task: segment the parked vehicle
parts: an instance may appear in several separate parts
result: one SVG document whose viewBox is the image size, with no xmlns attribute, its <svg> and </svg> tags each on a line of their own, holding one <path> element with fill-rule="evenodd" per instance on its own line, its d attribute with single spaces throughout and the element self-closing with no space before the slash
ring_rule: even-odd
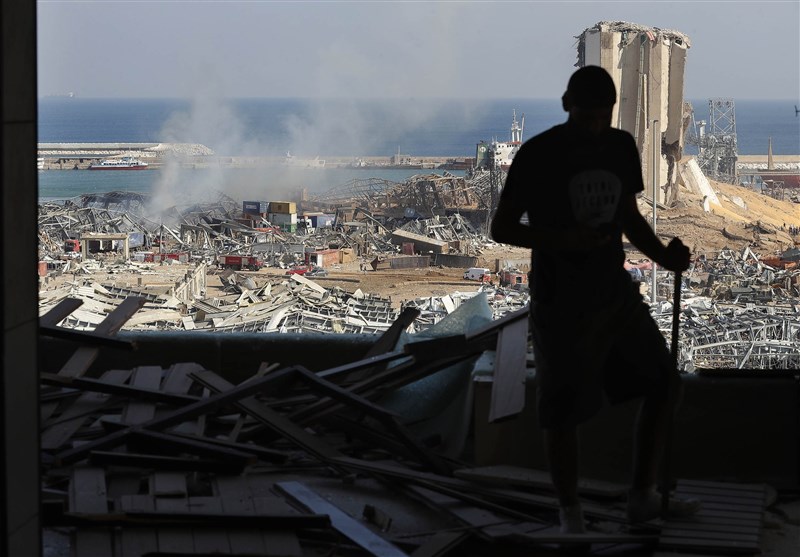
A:
<svg viewBox="0 0 800 557">
<path fill-rule="evenodd" d="M 64 245 L 64 253 L 80 253 L 81 249 L 80 241 L 76 239 L 66 239 Z"/>
<path fill-rule="evenodd" d="M 313 268 L 312 266 L 303 264 L 294 264 L 296 265 L 291 265 L 288 269 L 285 274 L 289 275 L 294 274 L 304 275 L 310 272 Z"/>
<path fill-rule="evenodd" d="M 263 265 L 263 261 L 255 256 L 222 255 L 217 257 L 217 263 L 219 267 L 225 269 L 240 270 L 247 269 L 253 271 L 259 271 Z"/>
<path fill-rule="evenodd" d="M 464 274 L 463 279 L 470 280 L 482 282 L 491 282 L 491 271 L 487 268 L 483 268 L 473 267 L 467 269 Z"/>
</svg>

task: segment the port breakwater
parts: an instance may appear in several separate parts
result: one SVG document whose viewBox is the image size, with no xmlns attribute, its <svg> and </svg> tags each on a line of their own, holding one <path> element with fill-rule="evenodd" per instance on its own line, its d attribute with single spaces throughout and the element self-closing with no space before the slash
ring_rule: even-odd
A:
<svg viewBox="0 0 800 557">
<path fill-rule="evenodd" d="M 43 170 L 75 170 L 85 169 L 100 160 L 128 155 L 133 156 L 147 163 L 152 168 L 158 168 L 170 162 L 188 168 L 250 168 L 271 167 L 279 165 L 306 168 L 340 167 L 347 168 L 409 168 L 430 169 L 451 167 L 455 169 L 466 169 L 472 162 L 471 157 L 431 156 L 394 155 L 390 156 L 341 156 L 299 157 L 283 155 L 230 156 L 215 154 L 209 147 L 199 144 L 155 143 L 39 143 L 38 156 L 43 159 Z"/>
</svg>

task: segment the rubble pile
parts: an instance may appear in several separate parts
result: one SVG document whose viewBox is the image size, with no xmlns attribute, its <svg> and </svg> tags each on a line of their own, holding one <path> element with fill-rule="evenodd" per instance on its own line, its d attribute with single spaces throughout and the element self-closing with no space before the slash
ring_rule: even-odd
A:
<svg viewBox="0 0 800 557">
<path fill-rule="evenodd" d="M 715 259 L 701 258 L 695 262 L 683 285 L 678 365 L 685 371 L 699 369 L 800 369 L 800 301 L 800 269 L 797 264 L 800 254 L 797 249 L 787 250 L 782 257 L 769 260 L 759 258 L 748 247 L 741 253 L 723 249 Z M 666 338 L 670 338 L 672 303 L 665 303 L 652 305 L 652 312 Z M 672 289 L 672 285 L 663 282 L 660 287 Z M 665 291 L 662 299 L 670 297 Z"/>
<path fill-rule="evenodd" d="M 240 203 L 221 193 L 215 200 L 154 209 L 148 195 L 125 192 L 89 194 L 59 203 L 42 203 L 39 209 L 40 261 L 46 261 L 50 275 L 71 275 L 72 281 L 41 295 L 42 314 L 65 297 L 82 299 L 84 305 L 62 326 L 90 330 L 126 294 L 147 297 L 146 306 L 124 326 L 133 330 L 182 330 L 225 332 L 279 332 L 378 333 L 387 330 L 403 308 L 416 308 L 422 313 L 409 330 L 423 331 L 447 316 L 475 293 L 452 291 L 392 302 L 391 298 L 320 285 L 313 273 L 271 277 L 235 272 L 247 267 L 311 271 L 309 252 L 339 257 L 333 267 L 360 260 L 362 274 L 371 270 L 402 270 L 433 266 L 469 268 L 494 245 L 483 231 L 493 192 L 491 172 L 479 172 L 466 177 L 422 173 L 400 183 L 377 179 L 355 180 L 301 202 L 304 212 L 331 216 L 330 224 L 287 230 L 268 221 L 265 215 L 244 215 Z M 796 324 L 800 251 L 793 248 L 771 257 L 755 255 L 760 239 L 781 234 L 780 241 L 792 242 L 792 229 L 772 218 L 743 224 L 738 232 L 734 222 L 725 221 L 720 236 L 744 250 L 704 250 L 697 244 L 692 250 L 699 254 L 691 271 L 684 276 L 680 356 L 680 368 L 800 368 L 800 341 Z M 112 248 L 78 258 L 78 253 L 65 253 L 65 241 L 94 233 L 127 233 L 132 247 L 131 261 L 123 261 Z M 496 319 L 529 303 L 527 290 L 482 283 Z M 169 278 L 160 288 L 116 284 L 92 276 L 103 273 L 162 274 Z M 661 224 L 684 238 L 683 215 L 693 214 L 686 208 L 678 208 L 662 217 Z M 668 339 L 671 326 L 670 303 L 653 304 L 652 311 Z M 252 264 L 222 265 L 218 258 L 231 255 L 258 258 Z M 670 274 L 661 274 L 658 299 L 667 301 L 671 295 Z M 220 279 L 224 294 L 208 296 L 206 279 L 215 275 Z M 190 264 L 190 268 L 172 269 L 174 263 Z M 497 260 L 501 272 L 508 265 Z"/>
</svg>

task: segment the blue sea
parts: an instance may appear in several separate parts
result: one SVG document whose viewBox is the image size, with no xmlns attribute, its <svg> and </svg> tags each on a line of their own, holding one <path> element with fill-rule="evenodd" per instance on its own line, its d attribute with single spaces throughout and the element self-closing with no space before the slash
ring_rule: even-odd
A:
<svg viewBox="0 0 800 557">
<path fill-rule="evenodd" d="M 297 157 L 350 157 L 389 156 L 398 152 L 412 156 L 474 157 L 476 144 L 482 140 L 509 140 L 512 115 L 525 116 L 523 140 L 565 120 L 559 99 L 435 100 L 355 100 L 251 99 L 223 100 L 41 98 L 39 102 L 39 143 L 127 142 L 136 143 L 180 142 L 204 144 L 221 156 L 284 156 L 287 152 Z M 267 190 L 306 187 L 311 191 L 322 191 L 360 179 L 376 178 L 399 182 L 422 170 L 328 168 L 320 169 L 295 169 L 290 173 L 266 174 L 255 170 L 229 169 L 223 171 L 185 170 L 178 175 L 165 176 L 165 169 L 135 172 L 39 171 L 39 199 L 70 198 L 84 193 L 108 191 L 152 192 L 167 187 L 189 190 L 196 184 L 240 196 L 264 195 Z M 800 155 L 800 118 L 796 117 L 792 101 L 736 100 L 735 118 L 739 154 L 766 154 L 770 137 L 774 154 Z M 692 100 L 697 120 L 708 120 L 708 100 Z"/>
</svg>

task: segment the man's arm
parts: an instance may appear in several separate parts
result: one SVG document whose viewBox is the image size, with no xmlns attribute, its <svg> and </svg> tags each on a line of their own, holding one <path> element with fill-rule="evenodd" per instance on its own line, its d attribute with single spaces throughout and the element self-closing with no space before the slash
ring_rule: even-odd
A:
<svg viewBox="0 0 800 557">
<path fill-rule="evenodd" d="M 490 234 L 493 239 L 498 242 L 531 249 L 534 247 L 533 236 L 533 231 L 531 227 L 521 223 L 520 220 L 525 210 L 521 205 L 512 203 L 502 196 L 490 225 Z"/>
<path fill-rule="evenodd" d="M 668 246 L 664 246 L 640 212 L 637 205 L 635 196 L 631 194 L 624 197 L 621 201 L 623 231 L 627 237 L 641 252 L 661 266 L 673 272 L 681 272 L 687 269 L 690 263 L 690 250 L 677 238 L 673 238 Z"/>
<path fill-rule="evenodd" d="M 607 234 L 594 228 L 579 225 L 557 229 L 533 225 L 524 225 L 520 223 L 520 219 L 525 210 L 522 206 L 501 198 L 496 212 L 492 220 L 490 229 L 491 237 L 498 242 L 543 251 L 566 251 L 587 250 L 605 244 L 610 238 Z"/>
</svg>

